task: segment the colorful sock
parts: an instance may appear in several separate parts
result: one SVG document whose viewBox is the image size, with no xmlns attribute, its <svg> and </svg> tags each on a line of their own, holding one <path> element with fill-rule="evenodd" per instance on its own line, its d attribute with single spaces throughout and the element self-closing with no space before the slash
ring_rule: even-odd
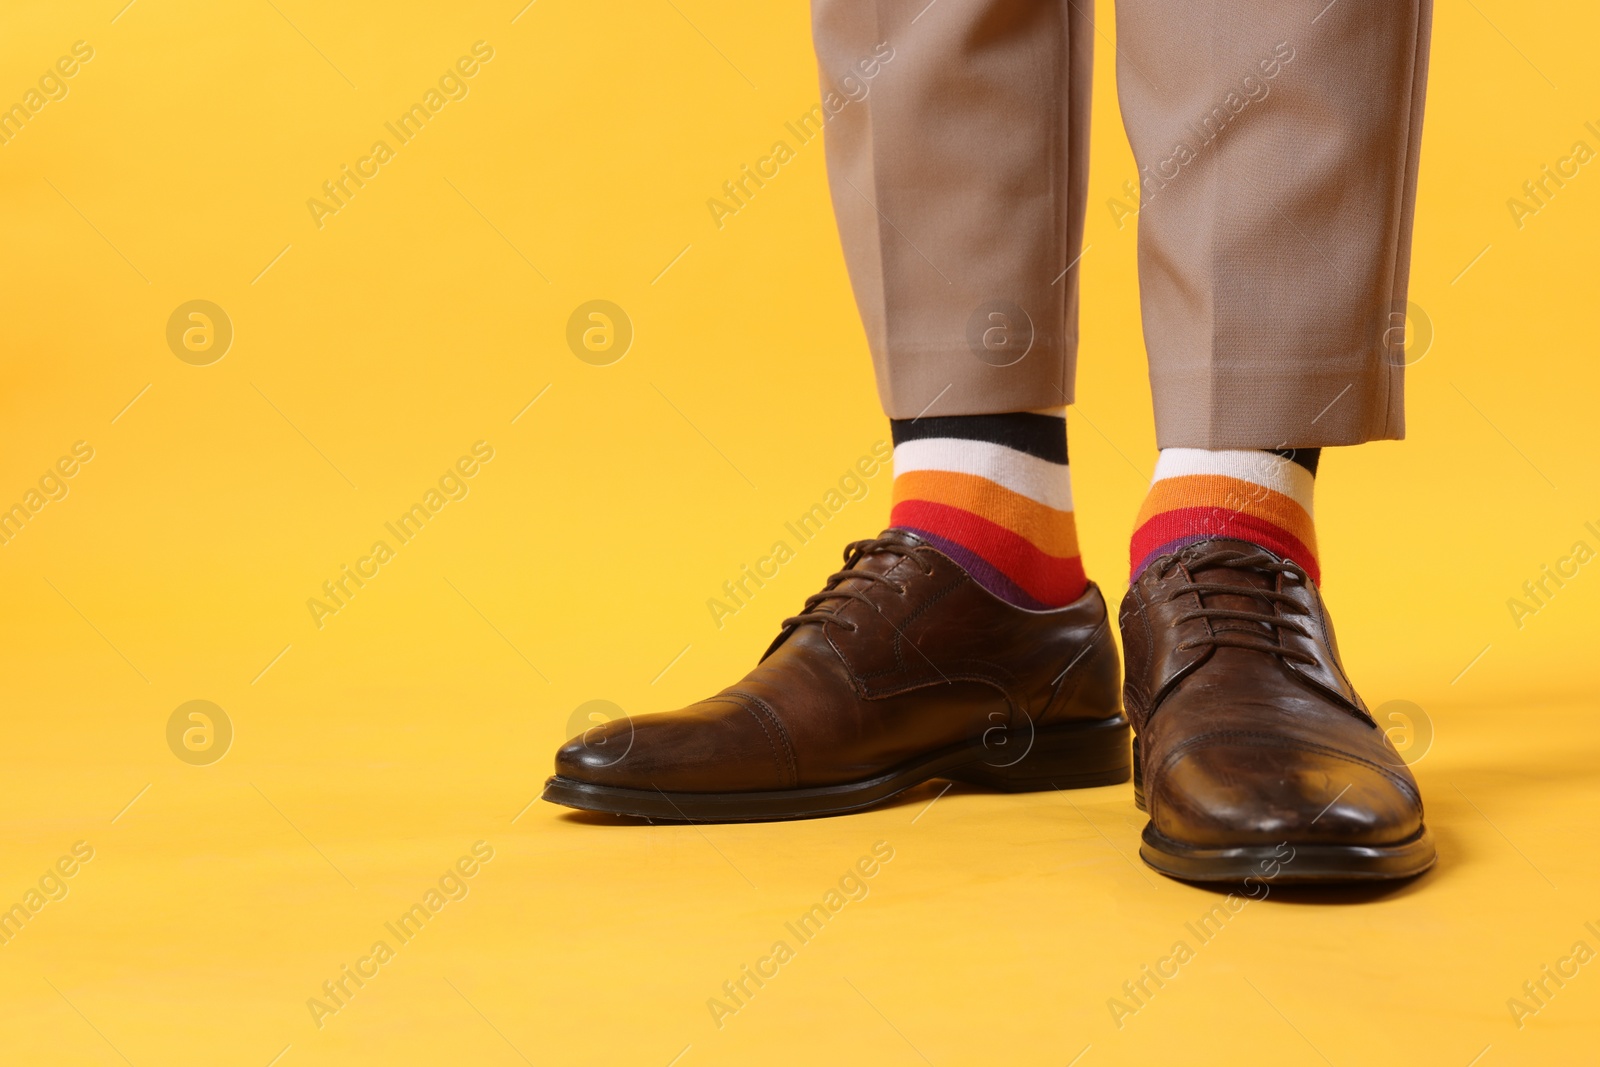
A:
<svg viewBox="0 0 1600 1067">
<path fill-rule="evenodd" d="M 1303 567 L 1314 583 L 1320 582 L 1313 517 L 1313 490 L 1320 449 L 1247 450 L 1210 450 L 1172 448 L 1161 451 L 1151 487 L 1138 516 L 1130 548 L 1131 579 L 1135 579 L 1156 558 L 1213 537 L 1234 538 L 1256 544 Z"/>
<path fill-rule="evenodd" d="M 979 585 L 1011 604 L 1036 611 L 1059 607 L 1080 598 L 1087 586 L 1076 536 L 1069 471 L 1064 408 L 1050 411 L 892 420 L 894 475 L 891 525 L 918 535 L 960 564 Z"/>
</svg>

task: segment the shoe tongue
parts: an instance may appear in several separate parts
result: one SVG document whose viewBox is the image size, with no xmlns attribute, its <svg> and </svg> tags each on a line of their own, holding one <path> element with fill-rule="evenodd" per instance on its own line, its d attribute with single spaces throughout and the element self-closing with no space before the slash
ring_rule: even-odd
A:
<svg viewBox="0 0 1600 1067">
<path fill-rule="evenodd" d="M 1240 594 L 1209 592 L 1201 595 L 1203 606 L 1210 609 L 1222 609 L 1260 613 L 1270 613 L 1274 610 L 1271 602 L 1263 597 L 1251 595 L 1249 591 L 1259 589 L 1272 590 L 1276 588 L 1276 576 L 1269 572 L 1220 563 L 1189 571 L 1195 582 L 1209 585 L 1232 586 L 1240 589 Z M 1263 623 L 1225 618 L 1214 618 L 1209 621 L 1214 632 L 1240 632 L 1275 636 L 1275 629 Z"/>
</svg>

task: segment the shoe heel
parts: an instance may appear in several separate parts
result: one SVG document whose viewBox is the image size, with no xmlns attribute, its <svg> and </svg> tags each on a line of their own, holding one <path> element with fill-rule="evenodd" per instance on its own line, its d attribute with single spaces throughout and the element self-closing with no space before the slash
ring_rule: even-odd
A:
<svg viewBox="0 0 1600 1067">
<path fill-rule="evenodd" d="M 1132 774 L 1131 727 L 1125 718 L 1118 718 L 1063 724 L 1037 729 L 1023 756 L 1014 759 L 1000 749 L 985 758 L 945 772 L 944 777 L 1007 792 L 1022 792 L 1112 785 L 1128 781 Z"/>
<path fill-rule="evenodd" d="M 1134 797 L 1136 808 L 1141 811 L 1148 811 L 1143 785 L 1142 765 L 1136 737 L 1133 744 L 1133 769 L 1132 773 L 1133 779 Z"/>
</svg>

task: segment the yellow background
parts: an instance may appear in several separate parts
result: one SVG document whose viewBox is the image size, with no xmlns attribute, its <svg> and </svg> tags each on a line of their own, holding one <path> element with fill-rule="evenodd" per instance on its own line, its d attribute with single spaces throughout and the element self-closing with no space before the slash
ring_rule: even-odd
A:
<svg viewBox="0 0 1600 1067">
<path fill-rule="evenodd" d="M 720 630 L 705 605 L 886 434 L 830 217 L 821 144 L 812 143 L 719 231 L 704 204 L 818 98 L 804 7 L 687 0 L 328 5 L 289 0 L 9 3 L 0 17 L 0 104 L 20 99 L 77 40 L 95 54 L 0 152 L 1 505 L 10 506 L 81 439 L 95 455 L 0 553 L 5 712 L 0 776 L 0 907 L 20 899 L 79 840 L 95 854 L 0 952 L 0 1062 L 21 1064 L 672 1063 L 1421 1063 L 1594 1063 L 1600 963 L 1590 963 L 1519 1030 L 1505 1003 L 1600 924 L 1595 646 L 1600 563 L 1591 564 L 1518 629 L 1506 601 L 1600 525 L 1593 427 L 1600 164 L 1590 163 L 1519 230 L 1505 202 L 1600 125 L 1599 18 L 1589 6 L 1446 0 L 1438 8 L 1411 278 L 1434 339 L 1409 376 L 1409 441 L 1326 453 L 1317 501 L 1326 585 L 1348 663 L 1371 704 L 1414 702 L 1421 779 L 1442 857 L 1435 873 L 1389 894 L 1283 893 L 1249 907 L 1120 1030 L 1106 1004 L 1222 898 L 1142 870 L 1129 788 L 1007 798 L 928 788 L 876 813 L 793 825 L 626 827 L 531 803 L 579 705 L 606 699 L 633 713 L 679 706 L 734 679 L 835 564 L 840 546 L 885 524 L 887 472 Z M 1113 599 L 1124 587 L 1125 539 L 1155 457 L 1137 313 L 1133 226 L 1117 229 L 1105 204 L 1135 172 L 1115 113 L 1111 6 L 1101 2 L 1080 386 L 1070 432 L 1084 557 Z M 305 1004 L 480 839 L 496 850 L 469 887 L 319 1030 Z M 879 839 L 896 849 L 869 888 L 719 1029 L 706 1006 Z M 305 605 L 480 439 L 495 459 L 320 630 Z M 480 39 L 495 57 L 320 230 L 305 205 Z M 593 298 L 623 306 L 636 336 L 620 362 L 593 367 L 566 348 L 567 316 Z M 168 716 L 195 698 L 223 707 L 236 735 L 220 763 L 189 767 L 166 746 Z M 192 367 L 167 348 L 168 316 L 194 298 L 225 308 L 236 336 L 220 362 Z"/>
</svg>

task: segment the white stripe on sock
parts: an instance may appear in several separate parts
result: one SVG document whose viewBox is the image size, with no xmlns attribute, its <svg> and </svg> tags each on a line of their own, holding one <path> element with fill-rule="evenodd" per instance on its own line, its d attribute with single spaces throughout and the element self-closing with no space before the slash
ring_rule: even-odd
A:
<svg viewBox="0 0 1600 1067">
<path fill-rule="evenodd" d="M 913 471 L 939 471 L 972 475 L 987 479 L 1023 496 L 1057 510 L 1071 512 L 1073 507 L 1069 468 L 999 444 L 959 438 L 926 438 L 901 443 L 894 448 L 894 470 L 897 475 Z"/>
<path fill-rule="evenodd" d="M 1198 475 L 1225 476 L 1267 488 L 1290 497 L 1300 504 L 1308 515 L 1312 514 L 1315 478 L 1308 470 L 1293 461 L 1266 451 L 1252 450 L 1210 450 L 1168 447 L 1160 452 L 1151 484 L 1170 478 Z"/>
</svg>

